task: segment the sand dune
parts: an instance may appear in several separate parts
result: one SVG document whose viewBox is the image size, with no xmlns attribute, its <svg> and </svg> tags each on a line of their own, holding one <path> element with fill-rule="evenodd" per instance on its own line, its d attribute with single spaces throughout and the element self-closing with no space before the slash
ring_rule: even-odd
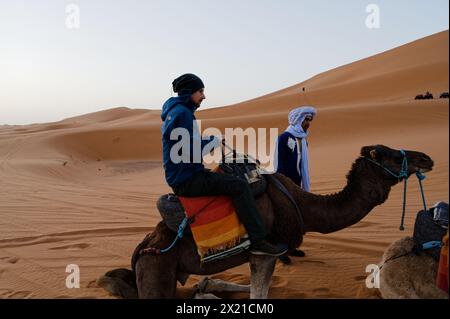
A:
<svg viewBox="0 0 450 319">
<path fill-rule="evenodd" d="M 135 246 L 160 220 L 155 204 L 160 195 L 170 191 L 164 180 L 161 160 L 160 111 L 116 108 L 66 119 L 58 122 L 20 126 L 0 126 L 0 245 L 0 298 L 109 298 L 106 292 L 94 285 L 95 279 L 112 268 L 129 267 L 131 254 Z M 310 137 L 312 192 L 323 194 L 339 191 L 344 185 L 346 174 L 362 146 L 381 143 L 396 148 L 412 149 L 428 153 L 435 162 L 435 169 L 427 175 L 425 182 L 426 194 L 429 203 L 448 199 L 448 100 L 414 101 L 414 95 L 430 90 L 435 96 L 448 89 L 448 30 L 325 73 L 285 89 L 248 101 L 224 107 L 199 111 L 198 118 L 203 120 L 203 127 L 252 127 L 285 129 L 287 112 L 292 108 L 303 103 L 315 104 L 319 115 L 313 123 Z M 361 288 L 367 275 L 365 265 L 378 262 L 384 250 L 392 241 L 411 234 L 415 213 L 422 208 L 417 183 L 411 181 L 405 232 L 399 232 L 402 189 L 398 186 L 394 188 L 388 201 L 355 226 L 330 235 L 308 234 L 303 245 L 308 257 L 294 260 L 291 266 L 277 264 L 270 293 L 271 298 L 347 298 L 370 297 L 377 294 Z M 238 283 L 248 283 L 249 266 L 243 265 L 215 276 Z M 81 289 L 65 288 L 66 266 L 73 263 L 81 268 Z M 188 297 L 198 276 L 192 276 L 186 287 L 179 289 L 179 297 Z M 245 294 L 233 293 L 222 297 L 247 298 Z"/>
</svg>

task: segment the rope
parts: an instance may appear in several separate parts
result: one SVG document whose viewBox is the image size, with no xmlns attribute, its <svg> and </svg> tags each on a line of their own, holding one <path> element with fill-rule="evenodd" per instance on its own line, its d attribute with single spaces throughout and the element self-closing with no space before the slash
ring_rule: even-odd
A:
<svg viewBox="0 0 450 319">
<path fill-rule="evenodd" d="M 402 148 L 400 151 L 403 157 L 402 166 L 400 172 L 396 174 L 383 165 L 367 157 L 362 157 L 369 161 L 385 170 L 388 173 L 400 181 L 403 177 L 404 182 L 403 203 L 401 220 L 401 224 L 399 228 L 401 231 L 405 231 L 404 225 L 404 221 L 406 210 L 406 203 L 407 185 L 407 181 L 409 177 L 408 174 L 408 164 L 407 157 L 405 152 Z M 426 202 L 422 182 L 426 177 L 421 173 L 418 170 L 415 174 L 418 179 L 419 185 L 420 185 L 421 195 L 425 211 L 427 211 Z"/>
<path fill-rule="evenodd" d="M 440 241 L 430 241 L 428 242 L 427 242 L 423 244 L 422 245 L 422 249 L 425 250 L 437 247 L 440 248 L 442 247 L 442 242 Z"/>
<path fill-rule="evenodd" d="M 427 211 L 426 203 L 425 198 L 422 182 L 426 177 L 418 171 L 417 173 L 416 171 L 416 176 L 417 176 L 420 187 L 421 194 L 424 207 L 424 210 Z"/>
<path fill-rule="evenodd" d="M 402 168 L 399 174 L 399 179 L 401 179 L 401 177 L 404 177 L 404 185 L 403 202 L 402 215 L 401 220 L 401 224 L 399 228 L 401 231 L 405 231 L 404 225 L 404 221 L 406 210 L 406 201 L 407 185 L 408 175 L 407 173 L 408 167 L 406 154 L 402 148 L 400 151 L 403 156 Z"/>
<path fill-rule="evenodd" d="M 153 247 L 149 247 L 141 250 L 139 253 L 140 255 L 147 254 L 156 254 L 156 255 L 168 252 L 169 250 L 173 248 L 178 240 L 179 239 L 183 237 L 183 234 L 188 222 L 188 218 L 186 217 L 185 217 L 179 226 L 178 230 L 177 235 L 173 241 L 167 248 L 161 249 Z"/>
<path fill-rule="evenodd" d="M 421 244 L 417 244 L 413 247 L 411 251 L 405 253 L 397 256 L 393 256 L 390 258 L 384 261 L 384 263 L 379 267 L 380 271 L 381 269 L 387 262 L 403 257 L 413 254 L 417 254 L 421 251 L 422 251 L 438 247 L 438 248 L 442 247 L 442 242 L 438 241 L 431 241 Z"/>
<path fill-rule="evenodd" d="M 189 218 L 185 217 L 182 222 L 179 226 L 178 230 L 177 235 L 174 240 L 169 247 L 166 248 L 161 250 L 160 253 L 164 253 L 168 251 L 175 246 L 176 242 L 183 237 L 183 234 Z"/>
<path fill-rule="evenodd" d="M 303 216 L 300 209 L 299 208 L 292 196 L 286 188 L 275 176 L 270 174 L 271 175 L 267 175 L 268 180 L 272 182 L 277 188 L 278 190 L 284 194 L 293 205 L 296 210 L 299 223 L 301 230 L 301 234 L 305 234 L 304 223 Z"/>
</svg>

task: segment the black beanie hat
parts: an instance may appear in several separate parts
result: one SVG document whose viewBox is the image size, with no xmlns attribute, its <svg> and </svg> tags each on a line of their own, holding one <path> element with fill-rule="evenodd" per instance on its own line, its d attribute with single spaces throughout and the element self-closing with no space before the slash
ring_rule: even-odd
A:
<svg viewBox="0 0 450 319">
<path fill-rule="evenodd" d="M 191 94 L 205 87 L 201 79 L 197 76 L 193 74 L 188 73 L 188 74 L 181 75 L 181 76 L 177 78 L 172 82 L 173 90 L 175 92 L 181 95 L 187 94 Z"/>
</svg>

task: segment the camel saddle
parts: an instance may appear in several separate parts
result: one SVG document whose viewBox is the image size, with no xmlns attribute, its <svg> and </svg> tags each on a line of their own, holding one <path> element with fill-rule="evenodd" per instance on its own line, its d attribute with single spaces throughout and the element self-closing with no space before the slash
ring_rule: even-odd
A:
<svg viewBox="0 0 450 319">
<path fill-rule="evenodd" d="M 260 174 L 257 167 L 257 164 L 245 162 L 243 163 L 221 163 L 215 170 L 215 171 L 231 175 L 248 182 L 255 199 L 262 195 L 266 191 L 267 185 L 267 181 L 265 176 Z M 157 207 L 163 220 L 172 231 L 177 232 L 180 224 L 186 216 L 184 207 L 177 196 L 174 194 L 170 193 L 161 196 L 157 202 Z M 189 233 L 190 231 L 189 227 L 186 227 L 185 232 Z"/>
</svg>

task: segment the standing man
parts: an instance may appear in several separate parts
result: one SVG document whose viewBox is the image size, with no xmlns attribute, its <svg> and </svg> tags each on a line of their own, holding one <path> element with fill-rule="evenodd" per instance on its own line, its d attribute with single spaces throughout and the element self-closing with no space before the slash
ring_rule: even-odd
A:
<svg viewBox="0 0 450 319">
<path fill-rule="evenodd" d="M 289 125 L 285 132 L 279 136 L 277 143 L 277 173 L 280 173 L 290 178 L 295 183 L 304 190 L 310 192 L 310 182 L 308 156 L 308 145 L 307 138 L 310 125 L 317 113 L 315 108 L 311 106 L 303 106 L 295 109 L 290 112 L 288 118 Z M 298 249 L 289 252 L 290 255 L 300 257 L 306 256 L 304 252 Z M 290 258 L 286 255 L 279 257 L 281 261 L 287 264 L 290 263 Z"/>
<path fill-rule="evenodd" d="M 191 197 L 225 195 L 231 197 L 238 217 L 244 226 L 250 238 L 250 254 L 279 256 L 286 253 L 286 249 L 280 248 L 266 240 L 267 233 L 265 226 L 257 209 L 250 187 L 248 183 L 230 175 L 206 170 L 202 162 L 202 155 L 212 150 L 211 145 L 218 146 L 221 142 L 212 136 L 207 140 L 202 139 L 195 123 L 196 119 L 194 114 L 202 102 L 206 98 L 204 92 L 204 85 L 201 79 L 193 74 L 185 74 L 172 81 L 173 89 L 179 96 L 168 99 L 163 106 L 161 118 L 163 122 L 162 127 L 163 159 L 166 180 L 176 195 Z M 189 132 L 188 140 L 178 137 L 174 139 L 172 132 L 176 129 Z M 201 149 L 197 150 L 194 145 L 201 145 Z M 176 144 L 183 143 L 181 150 Z M 181 156 L 182 160 L 178 161 Z"/>
</svg>

